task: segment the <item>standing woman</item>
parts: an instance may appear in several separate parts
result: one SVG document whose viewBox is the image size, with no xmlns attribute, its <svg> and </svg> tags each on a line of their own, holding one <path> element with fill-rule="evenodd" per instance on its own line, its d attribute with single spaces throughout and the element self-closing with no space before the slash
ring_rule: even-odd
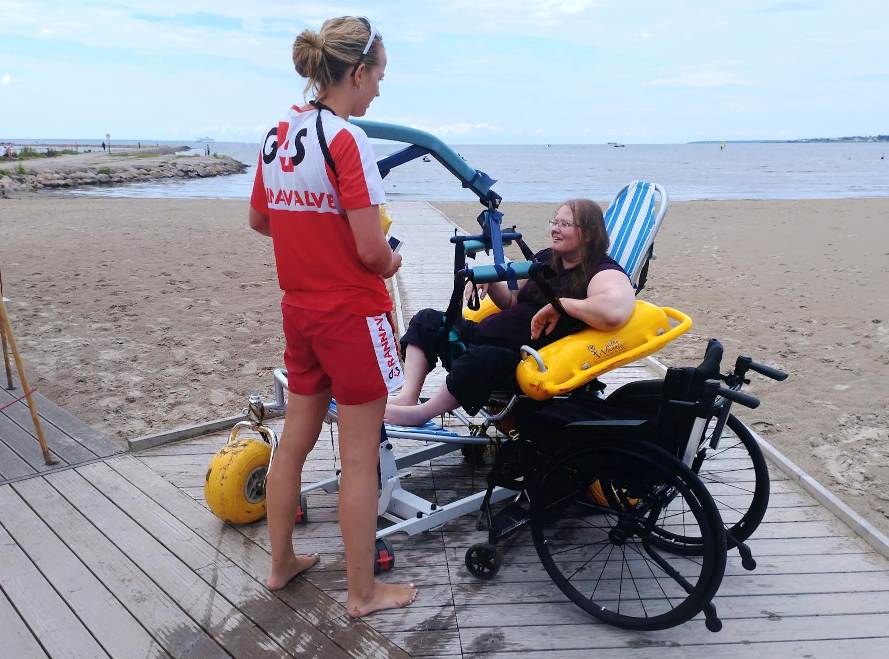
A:
<svg viewBox="0 0 889 659">
<path fill-rule="evenodd" d="M 347 612 L 353 617 L 410 604 L 418 594 L 413 585 L 384 584 L 373 579 L 378 486 L 377 475 L 379 434 L 388 392 L 400 386 L 403 380 L 389 317 L 391 303 L 383 280 L 398 271 L 402 258 L 390 250 L 381 227 L 379 205 L 385 201 L 382 183 L 366 133 L 346 121 L 351 116 L 363 116 L 378 93 L 387 60 L 381 37 L 366 18 L 346 17 L 327 20 L 318 33 L 306 29 L 294 41 L 293 58 L 297 73 L 309 80 L 303 93 L 315 91 L 316 99 L 301 107 L 295 106 L 265 136 L 252 196 L 248 223 L 257 232 L 272 237 L 280 286 L 283 291 L 282 308 L 289 393 L 283 432 L 267 480 L 267 514 L 273 562 L 266 586 L 275 591 L 318 561 L 318 555 L 295 555 L 292 538 L 305 460 L 316 443 L 332 395 L 337 400 L 341 463 L 340 522 L 345 549 L 348 593 Z"/>
</svg>

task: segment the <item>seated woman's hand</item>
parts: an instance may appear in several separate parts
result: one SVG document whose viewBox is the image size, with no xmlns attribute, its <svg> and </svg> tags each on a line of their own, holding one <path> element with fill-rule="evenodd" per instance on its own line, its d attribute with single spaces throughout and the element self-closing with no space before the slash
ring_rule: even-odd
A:
<svg viewBox="0 0 889 659">
<path fill-rule="evenodd" d="M 464 302 L 468 302 L 471 298 L 473 293 L 473 282 L 469 281 L 466 285 L 464 289 L 463 298 Z M 483 300 L 487 296 L 487 292 L 488 284 L 477 284 L 478 296 L 479 300 Z"/>
<path fill-rule="evenodd" d="M 531 319 L 531 339 L 536 340 L 542 335 L 549 335 L 555 328 L 558 322 L 560 315 L 551 304 L 547 304 L 538 311 Z"/>
</svg>

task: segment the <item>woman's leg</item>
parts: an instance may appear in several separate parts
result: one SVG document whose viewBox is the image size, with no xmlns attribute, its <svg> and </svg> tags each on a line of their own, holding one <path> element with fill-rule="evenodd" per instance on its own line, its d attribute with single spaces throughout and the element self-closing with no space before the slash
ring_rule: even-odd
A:
<svg viewBox="0 0 889 659">
<path fill-rule="evenodd" d="M 348 590 L 346 609 L 350 616 L 359 617 L 378 610 L 403 607 L 413 602 L 417 594 L 416 588 L 412 585 L 382 583 L 374 579 L 373 568 L 378 498 L 378 466 L 380 432 L 386 399 L 382 397 L 374 401 L 359 405 L 338 405 L 339 446 L 342 467 L 339 500 L 340 522 L 345 549 L 347 586 Z"/>
<path fill-rule="evenodd" d="M 301 472 L 307 456 L 316 443 L 330 399 L 330 391 L 307 396 L 289 393 L 284 426 L 274 458 L 274 463 L 268 474 L 266 489 L 267 516 L 272 555 L 271 573 L 265 582 L 272 591 L 283 588 L 292 578 L 318 561 L 318 555 L 298 555 L 294 553 L 292 538 L 301 486 Z"/>
<path fill-rule="evenodd" d="M 416 405 L 421 390 L 429 371 L 427 358 L 422 350 L 416 345 L 410 344 L 406 347 L 405 354 L 404 367 L 405 382 L 398 394 L 389 398 L 388 403 L 396 405 Z"/>
<path fill-rule="evenodd" d="M 444 384 L 440 389 L 427 402 L 417 405 L 400 405 L 388 403 L 385 409 L 385 419 L 387 423 L 406 426 L 421 426 L 431 419 L 445 412 L 452 411 L 460 405 Z"/>
</svg>

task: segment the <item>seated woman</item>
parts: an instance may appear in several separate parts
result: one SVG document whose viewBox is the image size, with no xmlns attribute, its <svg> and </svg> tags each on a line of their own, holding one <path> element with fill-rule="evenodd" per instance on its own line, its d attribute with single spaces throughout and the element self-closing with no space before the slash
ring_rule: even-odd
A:
<svg viewBox="0 0 889 659">
<path fill-rule="evenodd" d="M 440 358 L 437 337 L 444 313 L 433 309 L 424 309 L 413 317 L 401 343 L 406 382 L 399 394 L 387 402 L 384 420 L 396 425 L 417 426 L 442 413 L 460 406 L 474 415 L 495 390 L 515 390 L 515 369 L 520 359 L 519 349 L 523 344 L 538 348 L 577 331 L 585 325 L 602 330 L 616 330 L 626 323 L 633 311 L 635 294 L 628 277 L 621 267 L 607 255 L 609 240 L 600 207 L 589 199 L 571 199 L 561 205 L 550 222 L 552 246 L 534 255 L 537 260 L 550 263 L 557 276 L 547 280 L 570 319 L 561 317 L 533 280 L 521 280 L 517 291 L 510 291 L 504 281 L 489 284 L 487 293 L 502 311 L 477 323 L 460 318 L 454 325 L 467 351 L 454 360 L 444 386 L 425 403 L 416 404 L 426 376 Z"/>
</svg>

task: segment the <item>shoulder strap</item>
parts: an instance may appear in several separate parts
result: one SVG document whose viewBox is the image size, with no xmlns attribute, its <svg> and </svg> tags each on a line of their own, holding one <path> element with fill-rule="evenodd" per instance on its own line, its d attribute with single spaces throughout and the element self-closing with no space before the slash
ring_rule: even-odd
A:
<svg viewBox="0 0 889 659">
<path fill-rule="evenodd" d="M 320 147 L 326 163 L 337 179 L 338 175 L 334 161 L 330 153 L 324 132 L 321 116 L 321 111 L 326 110 L 334 114 L 333 110 L 323 103 L 317 100 L 313 100 L 309 103 L 316 108 L 318 112 L 316 120 L 316 131 Z"/>
</svg>

